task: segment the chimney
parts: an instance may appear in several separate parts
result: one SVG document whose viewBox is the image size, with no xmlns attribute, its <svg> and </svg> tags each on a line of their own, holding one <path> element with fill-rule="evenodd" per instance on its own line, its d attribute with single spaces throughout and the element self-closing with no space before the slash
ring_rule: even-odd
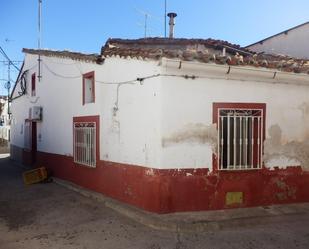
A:
<svg viewBox="0 0 309 249">
<path fill-rule="evenodd" d="M 169 23 L 169 38 L 174 38 L 174 33 L 175 17 L 178 15 L 175 13 L 169 13 L 166 15 L 170 18 Z"/>
</svg>

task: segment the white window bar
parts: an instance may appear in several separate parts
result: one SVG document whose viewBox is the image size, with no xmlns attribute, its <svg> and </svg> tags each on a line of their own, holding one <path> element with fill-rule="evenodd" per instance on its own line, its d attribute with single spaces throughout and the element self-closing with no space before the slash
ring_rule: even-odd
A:
<svg viewBox="0 0 309 249">
<path fill-rule="evenodd" d="M 239 134 L 240 139 L 239 144 L 239 155 L 240 153 L 239 158 L 239 164 L 242 165 L 242 160 L 243 162 L 242 157 L 242 135 L 243 135 L 242 131 L 242 127 L 243 117 L 240 116 L 239 118 L 240 120 L 240 128 L 239 132 L 240 136 Z"/>
<path fill-rule="evenodd" d="M 95 123 L 74 123 L 74 162 L 92 167 L 96 167 L 96 130 Z"/>
<path fill-rule="evenodd" d="M 219 169 L 224 170 L 251 169 L 257 169 L 261 168 L 262 162 L 262 155 L 263 127 L 262 110 L 256 109 L 251 110 L 243 109 L 219 109 L 218 112 L 218 134 L 218 161 Z"/>
<path fill-rule="evenodd" d="M 92 160 L 95 166 L 96 162 L 96 159 L 95 154 L 96 156 L 95 146 L 93 146 L 95 143 L 95 138 L 96 140 L 95 135 L 95 133 L 93 129 L 92 132 L 92 137 L 91 135 L 92 142 L 91 140 L 92 147 L 92 151 L 91 149 L 92 153 Z"/>
<path fill-rule="evenodd" d="M 258 135 L 257 140 L 257 168 L 260 168 L 260 126 L 261 118 L 259 117 L 257 118 L 258 124 L 257 123 L 258 128 L 258 132 L 257 137 Z"/>
<path fill-rule="evenodd" d="M 248 152 L 248 117 L 245 117 L 245 168 L 247 168 L 248 154 L 247 156 Z"/>
<path fill-rule="evenodd" d="M 236 116 L 234 111 L 234 117 L 233 115 L 234 122 L 233 126 L 234 125 L 233 129 L 234 127 L 233 136 L 233 167 L 235 170 L 236 164 L 236 137 L 237 139 L 236 132 Z"/>
<path fill-rule="evenodd" d="M 220 118 L 221 122 L 220 127 L 221 127 L 221 131 L 220 146 L 222 154 L 222 157 L 220 152 L 219 151 L 220 164 L 221 168 L 223 164 L 223 148 L 224 144 L 223 133 L 223 121 L 224 117 L 221 116 Z"/>
<path fill-rule="evenodd" d="M 231 166 L 230 165 L 230 117 L 228 113 L 227 120 L 227 167 Z"/>
<path fill-rule="evenodd" d="M 261 117 L 261 135 L 260 150 L 260 160 L 261 158 L 260 163 L 260 168 L 262 168 L 262 162 L 263 164 L 262 160 L 263 156 L 263 151 L 264 135 L 264 131 L 263 129 L 264 121 Z M 263 116 L 263 109 L 262 111 L 262 118 Z"/>
<path fill-rule="evenodd" d="M 254 168 L 254 122 L 255 118 L 253 117 L 251 117 L 251 168 Z"/>
</svg>

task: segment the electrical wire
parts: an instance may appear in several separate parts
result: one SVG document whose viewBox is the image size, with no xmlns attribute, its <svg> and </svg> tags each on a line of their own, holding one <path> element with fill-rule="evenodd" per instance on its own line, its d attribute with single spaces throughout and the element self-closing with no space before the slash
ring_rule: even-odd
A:
<svg viewBox="0 0 309 249">
<path fill-rule="evenodd" d="M 79 78 L 81 78 L 82 74 L 81 74 L 77 76 L 65 76 L 55 72 L 48 67 L 47 64 L 42 61 L 42 63 L 46 68 L 49 72 L 58 77 L 70 79 Z"/>
<path fill-rule="evenodd" d="M 130 80 L 126 81 L 118 82 L 110 82 L 100 81 L 96 80 L 96 82 L 109 85 L 118 85 L 127 84 L 138 83 L 142 84 L 144 80 L 160 77 L 176 77 L 188 79 L 194 79 L 198 78 L 198 76 L 192 75 L 186 75 L 168 74 L 163 74 L 157 73 L 159 74 L 155 74 L 147 76 L 142 77 L 138 77 L 135 79 Z"/>
<path fill-rule="evenodd" d="M 124 84 L 141 83 L 145 80 L 153 78 L 162 77 L 178 77 L 188 79 L 193 79 L 198 78 L 198 76 L 192 75 L 187 75 L 167 74 L 163 74 L 157 73 L 159 74 L 155 74 L 141 77 L 137 77 L 137 78 L 125 81 L 113 82 L 104 81 L 96 80 L 94 80 L 98 83 L 110 85 L 120 85 Z M 42 62 L 48 71 L 54 75 L 58 77 L 64 78 L 68 79 L 81 78 L 83 74 L 81 73 L 80 75 L 72 76 L 63 75 L 56 72 L 51 69 L 46 63 Z M 82 69 L 78 68 L 80 72 L 82 71 L 80 70 Z"/>
<path fill-rule="evenodd" d="M 128 84 L 133 85 L 138 83 L 142 85 L 144 81 L 150 79 L 160 77 L 177 77 L 187 79 L 192 79 L 201 78 L 203 77 L 192 75 L 188 75 L 168 74 L 164 74 L 159 73 L 155 74 L 141 77 L 137 77 L 137 78 L 125 81 L 113 82 L 109 82 L 105 81 L 95 80 L 95 82 L 108 85 L 117 85 L 117 96 L 119 91 L 120 86 Z M 76 65 L 77 67 L 80 72 L 80 75 L 74 76 L 68 76 L 60 74 L 52 70 L 46 63 L 42 62 L 42 63 L 46 68 L 49 72 L 58 77 L 68 79 L 72 79 L 81 78 L 83 74 L 81 69 L 77 63 Z M 20 78 L 17 80 L 16 85 L 20 80 L 21 88 L 22 92 L 19 92 L 19 96 L 16 97 L 12 99 L 12 100 L 20 97 L 25 94 L 26 89 L 26 85 L 25 74 L 30 70 L 36 67 L 37 63 L 35 65 L 28 69 L 24 71 Z M 116 108 L 118 105 L 117 100 L 116 102 Z M 38 98 L 37 100 L 33 103 L 37 102 Z M 117 98 L 118 100 L 118 95 Z"/>
<path fill-rule="evenodd" d="M 23 71 L 28 71 L 33 69 L 37 67 L 38 65 L 38 63 L 35 63 L 33 66 Z"/>
<path fill-rule="evenodd" d="M 1 54 L 5 57 L 14 68 L 19 71 L 20 70 L 10 59 L 5 52 L 1 46 L 0 45 L 0 50 Z"/>
</svg>

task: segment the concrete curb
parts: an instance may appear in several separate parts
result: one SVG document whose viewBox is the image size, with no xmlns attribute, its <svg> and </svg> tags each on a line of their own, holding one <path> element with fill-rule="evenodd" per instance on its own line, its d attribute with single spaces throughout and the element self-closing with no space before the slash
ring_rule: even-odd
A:
<svg viewBox="0 0 309 249">
<path fill-rule="evenodd" d="M 89 197 L 98 201 L 102 203 L 107 207 L 139 223 L 157 230 L 172 231 L 177 231 L 177 225 L 173 222 L 166 222 L 162 221 L 159 217 L 160 215 L 148 212 L 129 205 L 116 200 L 105 196 L 102 194 L 83 188 L 77 185 L 67 181 L 62 180 L 58 178 L 52 177 L 55 183 L 62 186 L 74 191 L 86 197 Z"/>
<path fill-rule="evenodd" d="M 157 230 L 175 232 L 204 232 L 248 226 L 265 224 L 275 222 L 282 218 L 283 215 L 299 215 L 309 213 L 309 203 L 292 204 L 263 207 L 248 208 L 221 210 L 216 211 L 190 212 L 170 214 L 158 214 L 145 211 L 105 196 L 102 194 L 89 190 L 72 183 L 53 177 L 55 183 L 74 191 L 84 196 L 89 197 L 103 203 L 107 207 L 141 224 Z"/>
</svg>

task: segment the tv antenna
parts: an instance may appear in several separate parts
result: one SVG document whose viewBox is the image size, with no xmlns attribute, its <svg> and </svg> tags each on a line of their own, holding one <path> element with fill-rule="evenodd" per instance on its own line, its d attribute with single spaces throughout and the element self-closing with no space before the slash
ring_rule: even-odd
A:
<svg viewBox="0 0 309 249">
<path fill-rule="evenodd" d="M 144 19 L 144 22 L 142 23 L 137 23 L 138 25 L 143 27 L 144 29 L 144 36 L 145 38 L 149 36 L 149 31 L 151 30 L 153 30 L 157 32 L 159 31 L 156 28 L 152 27 L 150 27 L 149 23 L 150 19 L 156 20 L 157 21 L 162 22 L 162 19 L 159 17 L 153 15 L 143 10 L 139 9 L 135 7 L 134 8 L 139 14 L 143 15 Z"/>
</svg>

